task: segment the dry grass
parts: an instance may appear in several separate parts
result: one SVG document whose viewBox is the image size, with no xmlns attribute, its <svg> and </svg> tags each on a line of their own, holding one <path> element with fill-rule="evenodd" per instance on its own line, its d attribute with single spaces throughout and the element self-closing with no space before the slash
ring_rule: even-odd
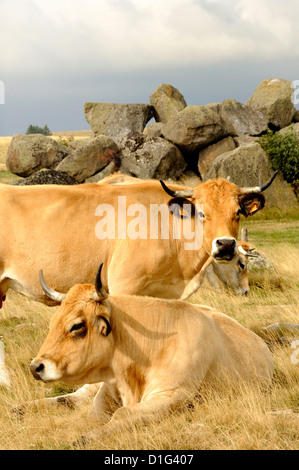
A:
<svg viewBox="0 0 299 470">
<path fill-rule="evenodd" d="M 144 427 L 137 427 L 125 433 L 117 433 L 93 444 L 90 449 L 170 450 L 225 449 L 237 450 L 246 449 L 299 449 L 299 366 L 291 362 L 292 349 L 274 343 L 271 348 L 275 361 L 275 376 L 271 390 L 265 393 L 245 388 L 236 393 L 229 390 L 218 392 L 210 390 L 202 394 L 201 402 L 194 400 L 192 409 L 179 412 Z M 40 407 L 27 413 L 20 421 L 9 411 L 25 401 L 63 393 L 70 390 L 62 384 L 46 385 L 34 381 L 29 370 L 30 361 L 36 354 L 45 336 L 53 309 L 31 301 L 11 291 L 0 316 L 0 333 L 5 339 L 7 353 L 6 358 L 13 384 L 11 390 L 0 389 L 0 417 L 2 428 L 0 439 L 0 449 L 70 449 L 72 441 L 92 428 L 93 424 L 87 421 L 89 403 L 76 410 L 57 408 L 48 409 Z M 242 324 L 255 331 L 259 331 L 262 327 L 278 321 L 298 323 L 299 277 L 299 246 L 291 241 L 278 243 L 274 235 L 261 251 L 274 262 L 276 269 L 273 273 L 258 273 L 251 276 L 251 292 L 247 298 L 237 297 L 227 291 L 217 295 L 205 281 L 200 292 L 191 297 L 191 302 L 212 305 L 236 319 Z M 266 221 L 256 223 L 254 241 L 256 245 L 263 240 L 261 233 L 266 237 L 278 233 L 289 232 L 289 222 L 278 224 Z M 299 222 L 293 221 L 291 226 L 299 228 Z M 287 412 L 274 414 L 278 410 Z"/>
</svg>

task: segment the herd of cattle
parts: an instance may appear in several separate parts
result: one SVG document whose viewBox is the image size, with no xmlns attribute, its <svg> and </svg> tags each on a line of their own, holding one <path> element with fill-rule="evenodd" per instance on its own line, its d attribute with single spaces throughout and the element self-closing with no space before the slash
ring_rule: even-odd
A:
<svg viewBox="0 0 299 470">
<path fill-rule="evenodd" d="M 215 288 L 219 288 L 218 279 L 243 294 L 248 292 L 247 261 L 252 254 L 245 235 L 238 241 L 240 215 L 250 216 L 264 207 L 265 199 L 263 193 L 273 182 L 276 174 L 262 186 L 242 188 L 224 179 L 210 180 L 190 190 L 174 184 L 167 185 L 157 181 L 144 181 L 118 176 L 98 184 L 71 186 L 16 186 L 0 185 L 0 216 L 1 222 L 0 247 L 0 307 L 5 300 L 7 290 L 11 289 L 48 305 L 60 305 L 51 320 L 50 331 L 38 355 L 31 363 L 31 372 L 36 379 L 48 382 L 59 380 L 72 384 L 83 385 L 77 392 L 57 398 L 46 399 L 47 403 L 67 402 L 78 403 L 87 396 L 96 393 L 91 412 L 102 423 L 97 429 L 82 438 L 81 443 L 112 431 L 129 422 L 144 422 L 157 413 L 163 413 L 185 404 L 203 384 L 243 381 L 263 384 L 271 379 L 273 372 L 273 359 L 265 343 L 256 335 L 228 316 L 202 305 L 196 305 L 183 301 L 199 288 L 205 273 Z M 95 234 L 96 210 L 100 203 L 113 206 L 119 224 L 118 197 L 125 197 L 127 205 L 141 204 L 150 210 L 150 206 L 165 204 L 170 208 L 174 204 L 191 207 L 189 214 L 191 227 L 198 203 L 203 209 L 200 214 L 203 230 L 203 246 L 186 251 L 184 233 L 180 239 L 174 237 L 172 228 L 175 218 L 185 219 L 185 212 L 170 212 L 169 237 L 134 239 L 128 237 L 99 239 Z M 111 417 L 109 413 L 115 406 L 117 410 Z"/>
</svg>

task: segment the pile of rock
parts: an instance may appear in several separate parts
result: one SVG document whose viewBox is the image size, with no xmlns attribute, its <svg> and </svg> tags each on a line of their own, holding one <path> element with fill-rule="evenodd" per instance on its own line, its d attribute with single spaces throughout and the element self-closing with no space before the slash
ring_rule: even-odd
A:
<svg viewBox="0 0 299 470">
<path fill-rule="evenodd" d="M 92 137 L 71 143 L 68 147 L 61 145 L 51 138 L 38 135 L 15 135 L 7 152 L 7 166 L 10 171 L 20 176 L 27 177 L 44 168 L 62 172 L 79 183 L 99 180 L 117 169 L 123 173 L 141 178 L 172 179 L 179 179 L 186 169 L 191 169 L 199 174 L 202 180 L 217 177 L 230 177 L 232 181 L 240 185 L 253 186 L 259 184 L 259 178 L 267 179 L 272 172 L 268 161 L 268 157 L 256 141 L 256 137 L 266 132 L 268 128 L 283 129 L 299 118 L 292 102 L 293 89 L 292 83 L 282 79 L 271 79 L 261 83 L 246 104 L 242 104 L 232 99 L 204 106 L 188 106 L 180 92 L 170 84 L 162 84 L 150 95 L 150 104 L 85 103 L 84 108 L 86 118 L 92 129 Z M 285 200 L 287 191 L 290 202 L 296 201 L 294 194 L 287 184 L 278 178 L 271 189 L 273 197 L 283 191 Z M 276 197 L 275 204 L 279 203 Z"/>
</svg>

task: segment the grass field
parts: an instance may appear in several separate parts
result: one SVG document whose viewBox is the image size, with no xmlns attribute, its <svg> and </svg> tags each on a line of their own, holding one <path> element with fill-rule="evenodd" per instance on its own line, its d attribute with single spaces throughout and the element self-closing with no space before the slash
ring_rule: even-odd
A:
<svg viewBox="0 0 299 470">
<path fill-rule="evenodd" d="M 204 394 L 200 403 L 194 399 L 193 406 L 182 412 L 178 412 L 144 427 L 136 427 L 126 433 L 120 432 L 94 443 L 87 449 L 134 450 L 221 450 L 299 450 L 299 364 L 294 363 L 294 350 L 271 340 L 261 329 L 265 326 L 277 322 L 299 323 L 299 215 L 294 211 L 292 215 L 274 219 L 268 214 L 242 221 L 242 226 L 248 228 L 250 244 L 267 256 L 275 264 L 275 270 L 271 272 L 259 271 L 250 275 L 251 292 L 247 297 L 236 296 L 228 291 L 216 295 L 205 279 L 202 289 L 191 298 L 190 302 L 209 305 L 217 308 L 259 334 L 269 343 L 275 360 L 275 375 L 271 389 L 266 393 L 245 388 L 237 394 L 229 390 L 218 392 L 211 390 Z M 34 380 L 29 369 L 30 362 L 37 353 L 47 333 L 49 321 L 55 309 L 47 307 L 10 291 L 0 315 L 0 333 L 6 345 L 6 363 L 10 371 L 12 384 L 11 389 L 0 388 L 0 450 L 24 449 L 29 450 L 69 450 L 74 440 L 91 429 L 95 424 L 87 420 L 90 402 L 75 410 L 54 407 L 49 409 L 42 406 L 30 411 L 22 418 L 17 418 L 10 410 L 27 401 L 60 394 L 76 389 L 62 384 L 45 385 Z M 289 334 L 291 338 L 299 340 L 299 335 Z"/>
</svg>

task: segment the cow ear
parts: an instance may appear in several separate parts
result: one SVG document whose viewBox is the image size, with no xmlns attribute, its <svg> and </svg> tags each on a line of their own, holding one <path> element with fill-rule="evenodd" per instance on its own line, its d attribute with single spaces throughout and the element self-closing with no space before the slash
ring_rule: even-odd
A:
<svg viewBox="0 0 299 470">
<path fill-rule="evenodd" d="M 180 218 L 190 218 L 194 217 L 195 213 L 195 205 L 189 200 L 185 198 L 181 197 L 176 197 L 169 201 L 168 205 L 169 207 L 169 211 L 174 215 Z"/>
<path fill-rule="evenodd" d="M 254 214 L 263 208 L 265 204 L 265 198 L 263 194 L 259 193 L 249 193 L 245 194 L 241 194 L 239 198 L 239 202 L 241 209 L 241 213 L 246 217 L 250 216 Z"/>
<path fill-rule="evenodd" d="M 110 323 L 108 319 L 102 315 L 98 315 L 96 319 L 96 327 L 99 332 L 102 336 L 107 337 L 111 332 L 111 327 Z"/>
</svg>

